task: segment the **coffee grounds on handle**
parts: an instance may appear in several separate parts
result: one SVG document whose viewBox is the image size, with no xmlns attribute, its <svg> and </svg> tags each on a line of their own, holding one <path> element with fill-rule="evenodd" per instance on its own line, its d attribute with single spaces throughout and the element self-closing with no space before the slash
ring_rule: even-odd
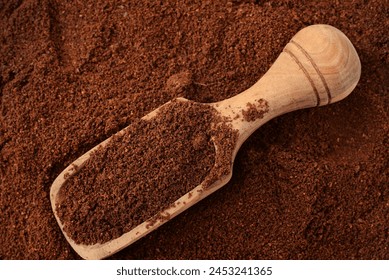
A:
<svg viewBox="0 0 389 280">
<path fill-rule="evenodd" d="M 262 99 L 260 99 L 253 104 L 254 103 L 249 102 L 246 105 L 247 109 L 242 109 L 241 112 L 243 116 L 243 120 L 247 121 L 248 122 L 252 122 L 258 119 L 261 119 L 268 110 L 268 104 L 266 100 Z"/>
<path fill-rule="evenodd" d="M 118 237 L 154 216 L 166 220 L 166 217 L 158 216 L 159 212 L 167 209 L 179 198 L 203 182 L 203 187 L 206 188 L 230 170 L 232 155 L 237 133 L 233 131 L 215 109 L 208 105 L 191 102 L 173 101 L 160 109 L 155 117 L 149 120 L 139 120 L 128 127 L 123 134 L 116 134 L 106 146 L 93 152 L 83 168 L 66 182 L 60 190 L 56 211 L 64 227 L 64 231 L 77 243 L 87 244 L 104 243 Z M 215 155 L 215 145 L 218 151 Z"/>
</svg>

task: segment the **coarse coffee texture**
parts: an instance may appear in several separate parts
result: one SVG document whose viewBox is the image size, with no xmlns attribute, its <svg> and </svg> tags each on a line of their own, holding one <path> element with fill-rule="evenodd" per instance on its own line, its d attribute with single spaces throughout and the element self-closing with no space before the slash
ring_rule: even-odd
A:
<svg viewBox="0 0 389 280">
<path fill-rule="evenodd" d="M 142 223 L 152 219 L 151 224 L 160 217 L 159 213 L 174 206 L 175 201 L 202 183 L 205 189 L 230 170 L 233 149 L 236 141 L 237 132 L 232 129 L 212 106 L 198 103 L 173 100 L 159 109 L 155 117 L 147 120 L 140 119 L 113 137 L 105 147 L 101 147 L 92 153 L 85 165 L 69 178 L 59 191 L 56 209 L 57 214 L 64 226 L 64 230 L 70 238 L 76 242 L 89 245 L 106 242 L 119 237 Z M 216 156 L 215 147 L 217 147 L 218 155 Z"/>
<path fill-rule="evenodd" d="M 387 23 L 388 8 L 383 0 L 324 1 L 250 0 L 154 1 L 105 1 L 11 0 L 1 2 L 0 13 L 0 259 L 75 259 L 79 257 L 70 247 L 57 224 L 51 208 L 49 194 L 51 185 L 60 172 L 81 155 L 99 143 L 175 97 L 181 96 L 199 102 L 216 102 L 233 96 L 249 88 L 266 72 L 296 32 L 310 24 L 330 24 L 344 32 L 356 48 L 362 62 L 362 76 L 355 90 L 346 99 L 331 105 L 288 113 L 270 121 L 250 136 L 240 149 L 235 160 L 232 179 L 228 184 L 150 234 L 110 258 L 117 259 L 389 259 L 388 216 L 389 191 L 388 187 L 389 99 L 387 86 L 389 58 Z"/>
<path fill-rule="evenodd" d="M 267 101 L 263 99 L 260 99 L 253 104 L 254 103 L 249 102 L 246 105 L 247 109 L 242 109 L 241 112 L 243 116 L 243 120 L 247 121 L 248 122 L 252 122 L 258 119 L 259 119 L 263 118 L 264 114 L 269 111 Z"/>
</svg>

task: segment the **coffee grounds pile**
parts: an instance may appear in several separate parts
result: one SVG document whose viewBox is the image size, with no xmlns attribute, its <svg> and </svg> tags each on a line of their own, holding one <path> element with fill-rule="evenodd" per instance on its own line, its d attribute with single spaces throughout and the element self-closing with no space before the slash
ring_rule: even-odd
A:
<svg viewBox="0 0 389 280">
<path fill-rule="evenodd" d="M 228 0 L 176 1 L 109 1 L 9 0 L 0 3 L 0 259 L 75 259 L 80 258 L 70 247 L 57 224 L 50 205 L 49 191 L 54 180 L 65 167 L 91 148 L 171 99 L 180 96 L 199 102 L 215 102 L 235 95 L 247 89 L 265 73 L 295 33 L 307 25 L 318 23 L 331 24 L 344 32 L 355 46 L 362 63 L 362 79 L 349 97 L 336 104 L 293 112 L 274 119 L 257 130 L 242 146 L 235 160 L 232 180 L 225 186 L 139 241 L 111 257 L 115 259 L 389 259 L 388 219 L 389 215 L 388 160 L 388 101 L 389 53 L 387 27 L 388 6 L 383 0 L 324 1 L 271 1 Z"/>
<path fill-rule="evenodd" d="M 202 188 L 207 188 L 212 182 L 207 174 L 225 175 L 223 170 L 229 170 L 237 132 L 233 131 L 212 106 L 191 102 L 172 101 L 160 109 L 155 117 L 149 120 L 137 120 L 122 133 L 115 135 L 106 147 L 97 149 L 91 156 L 77 174 L 69 178 L 61 188 L 58 195 L 57 213 L 68 235 L 77 243 L 88 244 L 104 243 L 120 236 L 143 222 L 156 216 L 159 212 L 169 208 L 176 200 L 190 191 L 204 181 L 208 182 Z M 218 151 L 223 151 L 222 155 L 216 163 L 215 145 Z"/>
</svg>

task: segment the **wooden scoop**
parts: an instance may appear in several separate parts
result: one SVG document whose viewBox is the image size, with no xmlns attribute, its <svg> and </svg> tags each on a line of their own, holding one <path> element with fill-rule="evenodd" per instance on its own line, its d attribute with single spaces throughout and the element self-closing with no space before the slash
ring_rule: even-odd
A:
<svg viewBox="0 0 389 280">
<path fill-rule="evenodd" d="M 305 28 L 298 32 L 286 46 L 276 61 L 264 76 L 249 89 L 231 98 L 211 104 L 220 114 L 226 117 L 226 122 L 230 123 L 239 134 L 231 161 L 230 173 L 203 190 L 202 185 L 194 186 L 193 190 L 176 201 L 175 206 L 157 214 L 172 218 L 223 186 L 229 181 L 232 175 L 232 165 L 235 157 L 242 143 L 257 129 L 272 118 L 288 112 L 300 109 L 325 105 L 336 102 L 346 97 L 355 87 L 360 77 L 361 67 L 359 58 L 353 46 L 346 36 L 336 28 L 326 25 L 314 25 Z M 151 232 L 167 221 L 169 219 L 159 220 L 151 224 L 147 220 L 120 237 L 105 243 L 92 245 L 76 244 L 63 229 L 63 225 L 56 213 L 56 205 L 59 191 L 68 178 L 78 172 L 89 158 L 92 151 L 107 144 L 112 138 L 108 138 L 76 160 L 57 177 L 52 186 L 50 195 L 52 207 L 58 223 L 66 238 L 76 252 L 85 259 L 101 259 L 107 257 L 124 248 Z M 263 102 L 267 103 L 267 108 L 261 117 L 252 119 L 244 118 L 243 113 L 246 109 L 249 102 L 253 107 L 258 106 L 259 111 L 263 109 Z M 159 108 L 144 117 L 144 119 L 149 119 L 155 116 Z"/>
</svg>

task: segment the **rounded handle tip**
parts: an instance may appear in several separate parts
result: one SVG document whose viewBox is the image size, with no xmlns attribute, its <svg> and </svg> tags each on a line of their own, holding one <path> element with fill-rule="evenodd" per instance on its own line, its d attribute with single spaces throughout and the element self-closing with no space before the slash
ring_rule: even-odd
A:
<svg viewBox="0 0 389 280">
<path fill-rule="evenodd" d="M 317 105 L 321 106 L 341 100 L 350 94 L 357 84 L 361 74 L 361 64 L 357 53 L 354 47 L 348 38 L 338 29 L 329 25 L 320 24 L 309 26 L 299 31 L 291 40 L 284 49 L 300 66 L 309 80 L 317 96 Z"/>
</svg>

